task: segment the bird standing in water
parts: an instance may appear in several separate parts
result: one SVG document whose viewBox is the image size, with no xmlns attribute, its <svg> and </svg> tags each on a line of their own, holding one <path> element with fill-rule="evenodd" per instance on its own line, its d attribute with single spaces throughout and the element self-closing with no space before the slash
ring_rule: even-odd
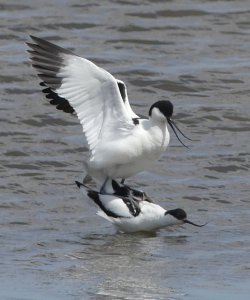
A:
<svg viewBox="0 0 250 300">
<path fill-rule="evenodd" d="M 93 201 L 99 208 L 97 214 L 112 223 L 116 227 L 118 231 L 128 233 L 128 232 L 151 231 L 155 231 L 161 228 L 177 225 L 190 224 L 199 227 L 205 226 L 206 224 L 199 225 L 188 220 L 186 212 L 180 208 L 167 210 L 156 204 L 146 198 L 133 196 L 133 191 L 128 194 L 126 189 L 113 182 L 114 193 L 111 195 L 104 195 L 87 187 L 81 183 L 76 181 L 77 186 L 81 190 L 85 197 L 87 197 Z"/>
</svg>

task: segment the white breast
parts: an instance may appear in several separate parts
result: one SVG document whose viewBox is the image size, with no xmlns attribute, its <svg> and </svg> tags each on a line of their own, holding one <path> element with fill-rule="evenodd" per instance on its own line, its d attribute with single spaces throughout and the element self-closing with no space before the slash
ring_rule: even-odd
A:
<svg viewBox="0 0 250 300">
<path fill-rule="evenodd" d="M 169 133 L 165 124 L 161 127 L 155 124 L 153 124 L 148 120 L 143 120 L 140 125 L 136 126 L 133 132 L 127 137 L 122 136 L 117 138 L 117 139 L 101 145 L 100 147 L 96 149 L 95 155 L 90 158 L 89 165 L 89 169 L 90 173 L 95 174 L 101 171 L 105 176 L 126 178 L 151 167 L 152 163 L 160 157 L 160 156 L 165 150 L 169 142 Z"/>
<path fill-rule="evenodd" d="M 172 226 L 177 224 L 181 224 L 181 221 L 177 220 L 173 217 L 169 215 L 165 215 L 165 209 L 156 204 L 147 202 L 144 201 L 141 207 L 141 213 L 136 217 L 131 218 L 127 218 L 113 219 L 113 223 L 119 231 L 126 232 L 148 231 L 152 231 L 168 226 Z"/>
</svg>

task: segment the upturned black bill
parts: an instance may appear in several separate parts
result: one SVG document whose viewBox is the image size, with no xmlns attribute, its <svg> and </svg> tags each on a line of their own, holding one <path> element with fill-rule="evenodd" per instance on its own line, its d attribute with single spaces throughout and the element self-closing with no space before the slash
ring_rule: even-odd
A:
<svg viewBox="0 0 250 300">
<path fill-rule="evenodd" d="M 193 141 L 189 138 L 183 133 L 172 119 L 169 118 L 167 119 L 168 123 L 172 129 L 177 138 L 181 144 L 185 147 L 189 149 L 189 147 L 184 144 L 179 137 L 177 133 L 177 131 L 184 137 L 189 140 L 191 141 Z"/>
<path fill-rule="evenodd" d="M 187 223 L 197 227 L 202 227 L 206 225 L 208 223 L 202 224 L 197 224 L 190 221 L 186 219 L 182 221 L 185 223 Z"/>
</svg>

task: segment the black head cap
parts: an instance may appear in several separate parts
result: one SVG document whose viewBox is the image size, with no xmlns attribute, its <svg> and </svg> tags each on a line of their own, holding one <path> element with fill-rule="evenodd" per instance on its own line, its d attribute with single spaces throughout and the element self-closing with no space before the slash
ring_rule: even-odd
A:
<svg viewBox="0 0 250 300">
<path fill-rule="evenodd" d="M 179 208 L 176 209 L 171 210 L 167 210 L 165 213 L 165 215 L 169 214 L 176 218 L 176 219 L 181 220 L 185 220 L 187 218 L 187 214 L 186 213 L 183 209 Z"/>
<path fill-rule="evenodd" d="M 185 222 L 183 223 L 187 223 L 197 227 L 202 227 L 206 225 L 208 223 L 202 224 L 197 224 L 193 222 L 188 220 L 187 218 L 187 214 L 186 213 L 183 209 L 177 208 L 178 209 L 168 210 L 166 211 L 165 214 L 166 215 L 170 214 L 171 215 L 176 218 L 176 219 Z"/>
<path fill-rule="evenodd" d="M 171 118 L 171 117 L 173 113 L 173 105 L 170 101 L 166 100 L 162 100 L 162 101 L 155 102 L 150 108 L 149 113 L 149 117 L 150 115 L 151 117 L 153 108 L 158 108 L 163 115 L 168 119 Z"/>
</svg>

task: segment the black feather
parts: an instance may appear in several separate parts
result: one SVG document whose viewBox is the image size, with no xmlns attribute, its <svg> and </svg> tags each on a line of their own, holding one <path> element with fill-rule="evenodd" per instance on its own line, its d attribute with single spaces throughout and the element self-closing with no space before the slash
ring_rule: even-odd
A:
<svg viewBox="0 0 250 300">
<path fill-rule="evenodd" d="M 103 210 L 106 215 L 110 217 L 117 218 L 123 218 L 123 217 L 118 215 L 111 211 L 107 209 L 106 208 L 102 203 L 99 197 L 99 193 L 95 191 L 91 190 L 89 190 L 87 194 L 100 208 L 102 210 Z"/>
<path fill-rule="evenodd" d="M 62 97 L 58 96 L 59 95 L 55 92 L 43 82 L 40 83 L 41 86 L 46 87 L 42 91 L 46 96 L 47 99 L 51 99 L 49 104 L 56 105 L 57 110 L 61 110 L 67 113 L 71 113 L 71 114 L 75 113 L 75 111 L 73 107 L 70 104 L 68 100 Z"/>
<path fill-rule="evenodd" d="M 125 203 L 129 210 L 131 214 L 131 215 L 135 217 L 139 215 L 141 211 L 139 205 L 139 203 L 130 198 L 122 198 L 123 202 Z"/>
<path fill-rule="evenodd" d="M 123 82 L 117 81 L 117 82 L 121 96 L 123 100 L 124 103 L 126 99 L 126 91 L 125 86 Z"/>
</svg>

